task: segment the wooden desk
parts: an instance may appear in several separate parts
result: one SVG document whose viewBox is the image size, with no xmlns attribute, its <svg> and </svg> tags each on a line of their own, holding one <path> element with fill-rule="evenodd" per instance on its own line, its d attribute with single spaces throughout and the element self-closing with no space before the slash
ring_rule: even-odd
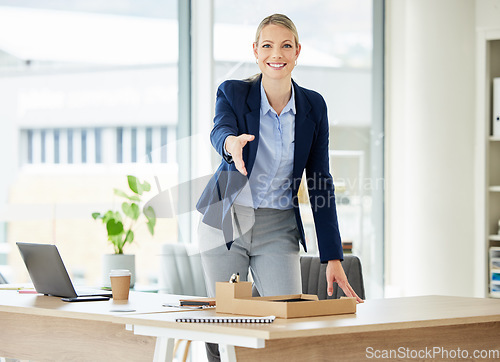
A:
<svg viewBox="0 0 500 362">
<path fill-rule="evenodd" d="M 64 303 L 60 298 L 29 294 L 21 294 L 13 290 L 1 290 L 0 295 L 0 356 L 42 361 L 144 361 L 153 360 L 156 343 L 156 338 L 136 335 L 126 328 L 126 324 L 121 319 L 123 315 L 136 315 L 142 313 L 177 312 L 182 309 L 163 307 L 163 303 L 176 304 L 181 296 L 161 294 L 130 292 L 129 301 L 111 301 Z M 136 312 L 122 312 L 132 309 Z"/>
<path fill-rule="evenodd" d="M 344 315 L 323 317 L 288 319 L 277 319 L 271 324 L 216 324 L 180 323 L 174 322 L 179 313 L 148 315 L 139 315 L 126 317 L 127 323 L 133 325 L 134 333 L 144 335 L 157 336 L 161 338 L 178 338 L 200 340 L 222 344 L 223 358 L 231 360 L 237 357 L 238 361 L 350 361 L 364 360 L 371 356 L 374 359 L 386 353 L 395 353 L 394 360 L 404 355 L 408 358 L 417 356 L 416 360 L 430 359 L 429 353 L 435 358 L 444 356 L 448 353 L 449 360 L 454 360 L 453 353 L 457 353 L 457 347 L 471 355 L 476 350 L 492 350 L 498 361 L 500 357 L 500 300 L 473 298 L 436 296 L 424 296 L 402 298 L 371 300 L 357 306 L 357 315 Z M 215 315 L 214 311 L 206 311 L 197 312 L 196 316 L 207 315 Z M 232 346 L 241 346 L 246 348 L 236 348 Z"/>
<path fill-rule="evenodd" d="M 213 310 L 178 312 L 173 308 L 160 307 L 162 303 L 173 303 L 179 297 L 159 294 L 131 293 L 130 303 L 136 310 L 135 314 L 109 312 L 116 305 L 112 302 L 64 303 L 57 298 L 19 294 L 13 291 L 1 291 L 0 296 L 0 356 L 37 360 L 148 361 L 170 361 L 174 338 L 221 343 L 223 360 L 254 361 L 298 361 L 365 360 L 371 352 L 373 359 L 386 351 L 402 349 L 407 353 L 423 351 L 427 348 L 433 353 L 435 347 L 456 353 L 458 348 L 471 354 L 476 350 L 493 350 L 500 354 L 500 300 L 454 297 L 431 296 L 370 300 L 358 306 L 357 314 L 323 317 L 291 319 L 277 319 L 273 324 L 221 324 L 177 323 L 174 319 L 192 312 L 198 316 L 216 314 Z M 428 355 L 413 360 L 431 359 Z"/>
</svg>

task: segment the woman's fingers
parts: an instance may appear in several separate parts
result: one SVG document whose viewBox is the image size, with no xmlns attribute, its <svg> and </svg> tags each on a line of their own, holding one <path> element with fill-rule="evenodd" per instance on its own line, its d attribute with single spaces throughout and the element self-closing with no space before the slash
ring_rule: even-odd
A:
<svg viewBox="0 0 500 362">
<path fill-rule="evenodd" d="M 228 136 L 226 147 L 227 150 L 231 155 L 235 164 L 236 169 L 241 173 L 246 176 L 247 172 L 244 161 L 243 162 L 242 151 L 247 143 L 254 140 L 256 136 L 247 134 L 243 134 L 239 136 Z"/>
</svg>

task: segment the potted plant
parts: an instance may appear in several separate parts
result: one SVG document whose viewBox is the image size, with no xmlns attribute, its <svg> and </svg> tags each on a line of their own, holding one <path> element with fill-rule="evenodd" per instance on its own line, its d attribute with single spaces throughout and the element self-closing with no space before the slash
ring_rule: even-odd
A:
<svg viewBox="0 0 500 362">
<path fill-rule="evenodd" d="M 127 175 L 129 189 L 132 193 L 127 193 L 118 189 L 114 188 L 114 194 L 125 200 L 121 204 L 120 211 L 109 210 L 104 213 L 95 212 L 91 214 L 95 221 L 100 219 L 106 227 L 109 242 L 113 245 L 114 250 L 114 254 L 107 254 L 103 256 L 103 281 L 105 286 L 110 286 L 109 272 L 114 269 L 128 269 L 132 272 L 131 281 L 131 287 L 133 287 L 135 282 L 135 255 L 124 254 L 124 247 L 128 244 L 133 243 L 135 238 L 134 230 L 141 224 L 145 223 L 149 231 L 153 236 L 156 223 L 156 216 L 153 208 L 149 206 L 141 208 L 143 193 L 150 191 L 151 187 L 149 183 L 145 181 L 141 183 L 136 176 Z"/>
</svg>

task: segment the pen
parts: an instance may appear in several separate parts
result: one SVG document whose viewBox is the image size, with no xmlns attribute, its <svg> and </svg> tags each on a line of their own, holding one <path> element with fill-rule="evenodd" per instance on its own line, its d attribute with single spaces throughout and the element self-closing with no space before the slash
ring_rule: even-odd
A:
<svg viewBox="0 0 500 362">
<path fill-rule="evenodd" d="M 19 290 L 22 288 L 18 287 L 0 287 L 0 290 Z"/>
<path fill-rule="evenodd" d="M 205 307 L 203 306 L 194 306 L 178 305 L 174 305 L 165 303 L 165 304 L 162 305 L 165 307 L 179 308 L 194 309 L 202 309 Z"/>
<path fill-rule="evenodd" d="M 239 273 L 233 273 L 229 281 L 229 283 L 238 283 L 240 279 Z"/>
</svg>

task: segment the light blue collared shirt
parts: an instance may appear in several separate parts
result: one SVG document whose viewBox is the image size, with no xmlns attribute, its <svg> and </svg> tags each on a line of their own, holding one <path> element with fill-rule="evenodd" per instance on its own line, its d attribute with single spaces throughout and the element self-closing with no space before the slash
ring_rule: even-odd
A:
<svg viewBox="0 0 500 362">
<path fill-rule="evenodd" d="M 271 208 L 283 210 L 292 209 L 292 192 L 291 188 L 294 154 L 295 118 L 296 111 L 293 84 L 291 98 L 279 116 L 270 105 L 261 82 L 261 95 L 260 118 L 259 141 L 256 158 L 249 178 L 249 182 L 235 200 L 236 204 L 255 208 Z"/>
</svg>

